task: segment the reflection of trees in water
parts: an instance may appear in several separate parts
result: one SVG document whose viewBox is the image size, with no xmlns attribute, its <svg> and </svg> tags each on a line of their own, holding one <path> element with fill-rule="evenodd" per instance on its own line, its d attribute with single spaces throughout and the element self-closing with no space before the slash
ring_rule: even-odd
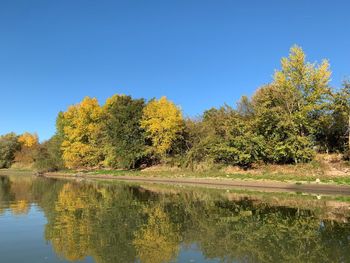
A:
<svg viewBox="0 0 350 263">
<path fill-rule="evenodd" d="M 161 194 L 141 188 L 124 185 L 103 185 L 96 183 L 78 183 L 38 178 L 23 186 L 15 185 L 21 183 L 0 177 L 0 199 L 2 203 L 7 202 L 10 209 L 10 202 L 24 200 L 28 204 L 35 200 L 45 213 L 48 220 L 45 231 L 46 239 L 50 241 L 55 251 L 64 259 L 76 260 L 91 256 L 99 263 L 110 262 L 133 262 L 137 260 L 144 262 L 167 262 L 175 259 L 181 246 L 196 243 L 207 258 L 218 258 L 223 261 L 256 262 L 347 262 L 350 257 L 350 224 L 329 220 L 312 210 L 302 209 L 295 207 L 271 206 L 267 203 L 253 201 L 248 198 L 230 201 L 215 193 L 187 190 Z M 19 211 L 26 211 L 26 203 L 17 202 L 21 205 Z"/>
<path fill-rule="evenodd" d="M 28 213 L 30 208 L 30 204 L 34 202 L 38 203 L 43 210 L 53 205 L 53 201 L 57 199 L 58 191 L 62 186 L 62 182 L 57 180 L 46 180 L 42 178 L 35 178 L 28 176 L 0 176 L 0 214 L 4 212 L 8 208 L 12 214 L 17 215 L 24 215 Z"/>
<path fill-rule="evenodd" d="M 11 183 L 8 177 L 2 176 L 0 176 L 0 216 L 3 212 L 4 214 L 5 209 L 8 208 L 10 199 L 13 199 L 13 194 L 11 194 Z"/>
<path fill-rule="evenodd" d="M 148 216 L 147 224 L 143 226 L 135 232 L 135 238 L 133 242 L 137 251 L 138 258 L 143 262 L 148 263 L 153 263 L 170 262 L 177 255 L 179 248 L 179 230 L 177 226 L 169 220 L 170 219 L 164 210 L 159 204 L 155 206 L 150 208 L 145 208 L 145 211 Z"/>
<path fill-rule="evenodd" d="M 27 214 L 30 208 L 30 204 L 28 200 L 28 196 L 30 192 L 31 182 L 30 180 L 25 180 L 22 184 L 19 180 L 11 181 L 8 177 L 4 176 L 0 176 L 0 214 L 4 212 L 4 211 L 9 208 L 13 215 L 23 215 Z"/>
<path fill-rule="evenodd" d="M 64 258 L 71 260 L 75 260 L 82 259 L 89 255 L 94 257 L 97 262 L 129 262 L 134 260 L 136 253 L 132 244 L 133 232 L 141 219 L 135 212 L 141 209 L 140 205 L 136 203 L 132 204 L 132 196 L 130 192 L 117 190 L 112 187 L 111 188 L 97 187 L 91 184 L 76 184 L 68 183 L 63 186 L 53 211 L 55 215 L 46 228 L 46 238 L 51 241 L 56 252 Z"/>
<path fill-rule="evenodd" d="M 89 211 L 88 207 L 90 206 L 89 201 L 85 195 L 81 195 L 82 193 L 71 184 L 65 184 L 60 192 L 59 192 L 57 201 L 54 209 L 56 214 L 54 223 L 50 231 L 46 231 L 46 235 L 47 239 L 51 240 L 53 246 L 56 252 L 64 258 L 72 261 L 84 259 L 88 252 L 88 235 L 90 226 L 88 223 L 87 218 Z"/>
<path fill-rule="evenodd" d="M 20 200 L 15 203 L 11 203 L 10 206 L 10 207 L 12 214 L 17 215 L 25 215 L 29 212 L 30 206 L 30 204 L 25 200 Z"/>
</svg>

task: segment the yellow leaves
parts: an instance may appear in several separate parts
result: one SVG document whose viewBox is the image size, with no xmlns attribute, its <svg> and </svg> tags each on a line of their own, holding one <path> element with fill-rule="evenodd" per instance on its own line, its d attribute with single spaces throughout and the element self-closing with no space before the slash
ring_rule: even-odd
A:
<svg viewBox="0 0 350 263">
<path fill-rule="evenodd" d="M 319 86 L 323 87 L 327 85 L 330 79 L 331 73 L 329 69 L 329 64 L 327 60 L 323 60 L 323 62 L 318 66 L 314 63 L 306 62 L 306 56 L 301 47 L 295 45 L 290 49 L 290 53 L 288 58 L 282 58 L 281 62 L 282 70 L 275 73 L 274 78 L 274 84 L 281 85 L 289 85 L 291 89 L 292 87 L 298 89 L 302 88 L 307 89 L 314 86 Z"/>
<path fill-rule="evenodd" d="M 37 146 L 39 144 L 39 140 L 37 134 L 32 134 L 27 132 L 18 137 L 18 142 L 19 142 L 24 146 L 29 148 L 32 147 Z"/>
<path fill-rule="evenodd" d="M 293 46 L 290 50 L 289 57 L 281 60 L 282 69 L 280 71 L 276 71 L 274 75 L 274 80 L 272 84 L 284 92 L 293 94 L 293 98 L 297 99 L 300 103 L 297 103 L 301 106 L 308 104 L 312 107 L 322 103 L 325 98 L 329 93 L 329 89 L 328 85 L 330 80 L 331 74 L 328 61 L 326 59 L 320 64 L 306 62 L 306 56 L 301 47 Z M 297 109 L 301 111 L 301 108 Z"/>
<path fill-rule="evenodd" d="M 306 56 L 301 47 L 295 45 L 291 47 L 290 52 L 289 58 L 282 58 L 281 65 L 282 63 L 282 70 L 284 71 L 288 71 L 292 69 L 293 69 L 300 74 L 302 74 L 304 70 L 305 60 Z"/>
<path fill-rule="evenodd" d="M 319 83 L 325 86 L 328 85 L 331 76 L 330 65 L 328 60 L 323 60 L 321 64 L 322 65 L 319 65 L 315 71 L 315 80 Z"/>
<path fill-rule="evenodd" d="M 102 126 L 102 108 L 100 107 L 96 98 L 92 98 L 86 97 L 81 103 L 69 107 L 67 111 L 61 116 L 63 125 L 64 140 L 62 144 L 63 158 L 67 167 L 69 168 L 92 167 L 98 165 L 101 161 L 101 147 L 98 145 L 101 138 Z"/>
<path fill-rule="evenodd" d="M 152 141 L 153 146 L 156 153 L 160 154 L 164 154 L 171 148 L 172 144 L 176 139 L 179 135 L 183 128 L 183 121 L 182 114 L 179 108 L 172 102 L 168 101 L 166 97 L 163 97 L 158 100 L 154 100 L 150 101 L 146 107 L 144 108 L 143 115 L 141 122 L 141 127 L 144 128 L 148 136 Z"/>
<path fill-rule="evenodd" d="M 124 98 L 127 97 L 125 94 L 116 94 L 111 97 L 107 98 L 106 102 L 104 106 L 104 108 L 108 109 L 109 108 L 114 104 L 119 102 L 118 101 L 118 100 L 124 97 Z"/>
<path fill-rule="evenodd" d="M 99 164 L 97 160 L 100 152 L 100 149 L 91 145 L 79 142 L 74 142 L 64 141 L 62 145 L 62 147 L 64 150 L 62 156 L 65 161 L 66 166 L 70 168 L 88 167 Z"/>
<path fill-rule="evenodd" d="M 34 162 L 34 156 L 35 152 L 39 145 L 39 140 L 37 135 L 26 132 L 27 133 L 25 133 L 18 137 L 18 141 L 21 145 L 21 150 L 16 152 L 15 155 L 15 164 L 17 167 L 26 168 L 32 168 L 32 166 Z"/>
<path fill-rule="evenodd" d="M 103 107 L 100 106 L 95 98 L 86 97 L 83 101 L 78 104 L 70 106 L 66 112 L 60 112 L 58 119 L 58 131 L 63 138 L 63 141 L 61 146 L 63 159 L 66 167 L 74 169 L 85 168 L 90 168 L 118 163 L 127 166 L 134 165 L 130 159 L 137 158 L 145 154 L 144 134 L 151 140 L 153 153 L 161 155 L 165 155 L 170 150 L 174 143 L 181 135 L 184 125 L 181 110 L 172 102 L 163 97 L 158 100 L 151 100 L 145 108 L 143 99 L 139 100 L 133 100 L 128 96 L 116 94 L 107 100 Z M 120 136 L 107 146 L 108 132 L 112 132 L 114 136 Z M 118 159 L 119 150 L 122 157 Z M 110 149 L 112 144 L 115 149 Z"/>
</svg>

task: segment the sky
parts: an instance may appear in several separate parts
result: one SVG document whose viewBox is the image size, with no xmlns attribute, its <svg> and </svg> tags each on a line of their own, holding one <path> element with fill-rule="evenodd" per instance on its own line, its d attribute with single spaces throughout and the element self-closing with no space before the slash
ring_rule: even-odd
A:
<svg viewBox="0 0 350 263">
<path fill-rule="evenodd" d="M 46 140 L 54 134 L 57 113 L 82 100 L 85 96 L 96 97 L 102 105 L 107 98 L 117 93 L 130 95 L 135 98 L 156 98 L 166 96 L 180 106 L 185 116 L 195 117 L 211 107 L 219 107 L 225 103 L 234 106 L 242 95 L 252 95 L 258 87 L 271 82 L 274 71 L 280 68 L 280 59 L 288 54 L 290 47 L 296 43 L 303 48 L 310 62 L 321 62 L 324 57 L 330 60 L 332 73 L 331 86 L 340 87 L 343 80 L 350 76 L 350 1 L 344 0 L 283 0 L 157 0 L 94 1 L 82 0 L 0 0 L 0 135 L 12 131 L 19 134 L 26 131 L 37 132 L 41 140 Z"/>
</svg>

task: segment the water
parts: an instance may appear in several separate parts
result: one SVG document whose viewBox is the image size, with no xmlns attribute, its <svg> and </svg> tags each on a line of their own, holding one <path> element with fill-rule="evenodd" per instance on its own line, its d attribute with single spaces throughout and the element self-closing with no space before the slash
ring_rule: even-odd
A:
<svg viewBox="0 0 350 263">
<path fill-rule="evenodd" d="M 152 263 L 163 262 L 350 262 L 350 201 L 348 197 L 336 196 L 310 196 L 299 194 L 279 194 L 187 188 L 141 184 L 133 184 L 97 182 L 80 182 L 20 176 L 0 176 L 0 262 L 8 263 L 27 262 L 148 262 Z"/>
</svg>

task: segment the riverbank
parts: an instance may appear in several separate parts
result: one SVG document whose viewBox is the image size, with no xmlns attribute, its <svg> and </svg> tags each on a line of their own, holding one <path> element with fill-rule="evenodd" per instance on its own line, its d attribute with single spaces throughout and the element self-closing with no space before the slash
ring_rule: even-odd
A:
<svg viewBox="0 0 350 263">
<path fill-rule="evenodd" d="M 343 160 L 340 155 L 321 155 L 319 154 L 313 162 L 294 165 L 266 165 L 256 166 L 249 170 L 245 170 L 238 167 L 217 167 L 213 169 L 204 168 L 195 170 L 183 169 L 177 167 L 161 166 L 154 166 L 139 170 L 103 170 L 75 171 L 69 170 L 42 174 L 46 177 L 67 178 L 96 179 L 133 181 L 157 183 L 198 185 L 208 187 L 219 187 L 221 188 L 234 187 L 258 189 L 266 191 L 283 191 L 318 192 L 348 192 L 350 185 L 350 167 L 349 163 Z M 3 174 L 36 174 L 33 170 L 10 169 L 8 170 L 0 170 L 0 175 Z"/>
<path fill-rule="evenodd" d="M 347 178 L 342 177 L 324 178 L 320 179 L 309 176 L 274 174 L 224 174 L 219 171 L 215 173 L 214 171 L 203 173 L 199 172 L 181 171 L 162 171 L 153 169 L 153 171 L 148 170 L 144 171 L 126 171 L 120 170 L 80 172 L 69 171 L 45 173 L 40 176 L 50 178 L 79 179 L 126 181 L 131 182 L 149 183 L 158 184 L 185 185 L 215 188 L 231 189 L 233 188 L 254 190 L 272 192 L 302 192 L 320 194 L 337 194 L 350 195 L 350 184 Z M 6 175 L 10 174 L 15 175 L 35 175 L 35 172 L 27 170 L 13 170 L 0 170 L 0 174 Z"/>
<path fill-rule="evenodd" d="M 350 186 L 346 185 L 340 185 L 310 182 L 287 182 L 267 180 L 260 180 L 215 178 L 188 178 L 147 176 L 109 175 L 76 174 L 75 175 L 64 173 L 48 173 L 43 175 L 44 177 L 53 178 L 87 179 L 110 180 L 114 180 L 130 182 L 165 184 L 185 185 L 227 189 L 231 188 L 246 189 L 274 192 L 300 192 L 320 194 L 335 194 L 350 195 Z"/>
</svg>

